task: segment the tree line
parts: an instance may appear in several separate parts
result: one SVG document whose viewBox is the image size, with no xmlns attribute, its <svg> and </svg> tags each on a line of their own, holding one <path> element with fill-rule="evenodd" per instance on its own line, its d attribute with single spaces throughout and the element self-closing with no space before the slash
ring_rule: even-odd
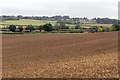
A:
<svg viewBox="0 0 120 80">
<path fill-rule="evenodd" d="M 120 31 L 120 25 L 116 24 L 112 25 L 112 27 L 101 27 L 103 26 L 99 27 L 95 26 L 90 28 L 81 28 L 80 25 L 77 24 L 75 27 L 76 28 L 71 29 L 73 28 L 69 28 L 69 26 L 67 26 L 64 24 L 57 24 L 53 26 L 52 24 L 48 23 L 46 23 L 46 24 L 38 26 L 28 25 L 24 28 L 21 26 L 16 27 L 15 25 L 11 25 L 8 27 L 10 31 L 15 32 L 23 32 L 24 31 L 31 32 L 35 30 L 39 30 L 41 33 L 42 31 L 49 32 L 56 32 L 63 31 L 63 29 L 66 33 L 69 29 L 70 31 L 68 32 L 73 33 L 81 33 L 85 32 L 85 31 L 90 33 L 99 32 L 105 32 L 116 31 Z"/>
<path fill-rule="evenodd" d="M 95 21 L 100 24 L 120 24 L 120 21 L 115 19 L 103 18 L 94 18 L 91 20 Z"/>
<path fill-rule="evenodd" d="M 15 25 L 11 25 L 8 27 L 10 31 L 14 32 L 18 32 L 16 31 L 21 32 L 24 30 L 24 29 L 29 32 L 31 32 L 35 30 L 40 30 L 40 33 L 43 29 L 45 31 L 49 31 L 47 32 L 54 30 L 53 26 L 51 25 L 53 24 L 48 23 L 47 24 L 38 26 L 28 25 L 24 28 L 22 26 L 18 26 L 18 29 Z"/>
<path fill-rule="evenodd" d="M 20 15 L 16 16 L 10 16 L 2 15 L 4 16 L 0 16 L 0 20 L 4 21 L 7 20 L 15 20 L 26 19 L 39 20 L 52 20 L 60 22 L 62 21 L 66 21 L 66 23 L 75 24 L 76 24 L 82 21 L 93 21 L 97 23 L 104 24 L 120 24 L 120 21 L 116 19 L 102 18 L 97 18 L 89 19 L 85 17 L 81 18 L 77 17 L 73 18 L 75 17 L 71 18 L 68 16 L 59 16 L 61 15 L 57 16 L 51 16 L 53 17 L 44 16 L 24 16 Z"/>
</svg>

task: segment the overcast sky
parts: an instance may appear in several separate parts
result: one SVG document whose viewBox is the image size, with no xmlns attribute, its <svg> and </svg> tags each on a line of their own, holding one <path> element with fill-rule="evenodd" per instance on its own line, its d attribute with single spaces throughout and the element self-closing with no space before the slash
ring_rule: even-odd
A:
<svg viewBox="0 0 120 80">
<path fill-rule="evenodd" d="M 86 17 L 90 18 L 97 17 L 103 17 L 116 18 L 117 20 L 118 14 L 118 1 L 120 0 L 0 0 L 0 15 L 16 15 L 33 16 L 46 16 L 63 15 L 69 15 L 71 17 Z"/>
</svg>

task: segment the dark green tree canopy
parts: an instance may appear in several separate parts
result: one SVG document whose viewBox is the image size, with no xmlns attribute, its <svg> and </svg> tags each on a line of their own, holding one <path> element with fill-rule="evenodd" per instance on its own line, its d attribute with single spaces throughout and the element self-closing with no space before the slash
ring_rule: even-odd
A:
<svg viewBox="0 0 120 80">
<path fill-rule="evenodd" d="M 9 27 L 10 31 L 15 32 L 16 30 L 16 26 L 14 25 L 10 25 Z"/>
<path fill-rule="evenodd" d="M 52 24 L 48 23 L 47 22 L 44 26 L 43 24 L 43 29 L 46 31 L 52 31 L 53 29 L 53 28 Z"/>
<path fill-rule="evenodd" d="M 112 26 L 113 30 L 116 31 L 120 31 L 120 25 L 119 24 L 115 24 L 113 25 Z"/>
</svg>

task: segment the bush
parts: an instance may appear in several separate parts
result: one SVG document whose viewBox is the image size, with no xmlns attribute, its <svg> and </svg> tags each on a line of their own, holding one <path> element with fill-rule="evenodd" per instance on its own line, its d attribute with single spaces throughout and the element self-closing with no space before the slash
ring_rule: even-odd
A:
<svg viewBox="0 0 120 80">
<path fill-rule="evenodd" d="M 34 26 L 30 25 L 28 25 L 25 29 L 30 31 L 31 33 L 34 29 L 35 30 Z"/>
<path fill-rule="evenodd" d="M 48 23 L 50 24 L 46 23 L 48 24 L 43 25 L 43 29 L 46 31 L 52 31 L 53 29 L 53 28 L 52 24 Z"/>
<path fill-rule="evenodd" d="M 40 25 L 39 27 L 38 25 L 36 29 L 39 30 L 40 30 L 41 33 L 43 26 L 44 25 Z"/>
<path fill-rule="evenodd" d="M 98 26 L 93 26 L 93 30 L 90 32 L 98 32 Z"/>
<path fill-rule="evenodd" d="M 19 32 L 22 32 L 23 31 L 23 27 L 21 26 L 18 27 Z"/>
<path fill-rule="evenodd" d="M 69 29 L 69 26 L 65 26 L 67 25 L 63 22 L 61 22 L 59 26 L 60 29 Z"/>
<path fill-rule="evenodd" d="M 89 33 L 95 33 L 97 31 L 91 30 L 90 29 Z"/>
<path fill-rule="evenodd" d="M 80 30 L 80 33 L 84 33 L 84 30 Z"/>
<path fill-rule="evenodd" d="M 70 33 L 84 33 L 84 30 L 71 30 Z"/>
<path fill-rule="evenodd" d="M 60 25 L 58 25 L 57 22 L 54 26 L 54 30 L 59 31 L 60 29 Z"/>
<path fill-rule="evenodd" d="M 105 28 L 105 32 L 109 32 L 109 28 Z"/>
<path fill-rule="evenodd" d="M 71 33 L 68 31 L 59 31 L 59 33 Z"/>
<path fill-rule="evenodd" d="M 98 28 L 98 32 L 104 32 L 104 29 L 102 28 Z"/>
<path fill-rule="evenodd" d="M 89 31 L 89 33 L 93 33 L 98 32 L 97 28 L 91 28 Z"/>
<path fill-rule="evenodd" d="M 111 26 L 109 29 L 110 32 L 114 30 L 113 29 Z"/>
<path fill-rule="evenodd" d="M 52 31 L 52 33 L 59 33 L 57 32 L 59 31 L 56 30 Z"/>
<path fill-rule="evenodd" d="M 120 31 L 120 25 L 117 24 L 113 24 L 115 25 L 112 25 L 113 31 Z"/>
<path fill-rule="evenodd" d="M 75 29 L 80 29 L 80 24 L 76 24 Z"/>
<path fill-rule="evenodd" d="M 14 25 L 10 25 L 9 27 L 10 31 L 15 32 L 16 30 L 16 26 Z"/>
</svg>

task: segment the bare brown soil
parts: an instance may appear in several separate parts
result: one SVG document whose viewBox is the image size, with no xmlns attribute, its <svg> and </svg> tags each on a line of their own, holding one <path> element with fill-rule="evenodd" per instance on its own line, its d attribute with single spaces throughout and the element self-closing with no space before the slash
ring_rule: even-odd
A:
<svg viewBox="0 0 120 80">
<path fill-rule="evenodd" d="M 3 77 L 6 78 L 26 78 L 24 77 L 31 78 L 42 78 L 40 77 L 47 78 L 64 78 L 62 77 L 71 78 L 117 78 L 118 76 L 118 69 L 117 65 L 118 61 L 118 55 L 117 51 L 118 43 L 118 33 L 116 32 L 110 32 L 106 33 L 100 33 L 80 34 L 50 34 L 30 35 L 3 35 L 3 42 L 2 48 L 3 52 Z"/>
</svg>

